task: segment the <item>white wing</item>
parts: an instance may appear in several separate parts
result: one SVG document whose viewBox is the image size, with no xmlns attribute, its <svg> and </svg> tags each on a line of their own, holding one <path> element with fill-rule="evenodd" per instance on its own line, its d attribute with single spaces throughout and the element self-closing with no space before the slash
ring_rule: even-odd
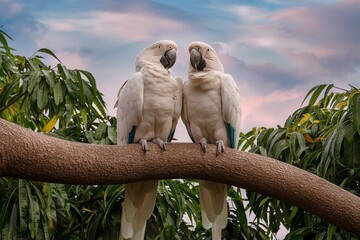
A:
<svg viewBox="0 0 360 240">
<path fill-rule="evenodd" d="M 117 145 L 124 145 L 129 143 L 129 138 L 134 137 L 135 132 L 136 128 L 140 123 L 142 118 L 143 100 L 143 92 L 144 86 L 141 72 L 136 72 L 130 79 L 126 81 L 120 89 L 118 95 L 118 99 L 115 105 L 117 108 Z"/>
<path fill-rule="evenodd" d="M 222 111 L 224 120 L 227 124 L 228 135 L 230 139 L 231 147 L 233 148 L 237 148 L 237 141 L 240 133 L 241 117 L 241 103 L 240 92 L 236 84 L 231 75 L 227 74 L 223 74 L 221 78 L 221 89 L 222 107 Z"/>
<path fill-rule="evenodd" d="M 123 203 L 123 210 L 121 222 L 121 234 L 125 239 L 129 238 L 143 240 L 146 225 L 146 221 L 153 211 L 157 188 L 157 180 L 153 181 L 149 181 L 132 183 L 125 185 L 125 194 L 126 196 Z M 142 119 L 144 85 L 141 72 L 137 72 L 130 79 L 126 81 L 120 89 L 118 95 L 118 99 L 115 105 L 117 108 L 117 141 L 118 145 L 124 145 L 132 142 L 136 132 L 136 128 L 140 123 Z"/>
<path fill-rule="evenodd" d="M 190 124 L 188 116 L 188 111 L 187 100 L 186 96 L 192 93 L 189 93 L 189 89 L 187 86 L 188 82 L 185 82 L 183 85 L 183 93 L 182 106 L 181 117 L 184 124 L 190 137 L 193 142 L 195 142 L 194 138 L 191 132 Z"/>
<path fill-rule="evenodd" d="M 221 231 L 227 226 L 227 216 L 228 214 L 226 196 L 227 198 L 227 185 L 225 184 L 215 182 L 200 180 L 200 203 L 202 211 L 202 220 L 204 228 L 212 228 L 212 239 L 217 240 L 221 240 Z M 222 110 L 223 118 L 225 122 L 230 143 L 230 147 L 235 148 L 237 147 L 237 142 L 240 132 L 241 111 L 240 92 L 236 84 L 231 75 L 223 74 L 221 78 L 221 92 Z"/>
<path fill-rule="evenodd" d="M 175 131 L 179 117 L 180 117 L 182 109 L 182 102 L 183 92 L 182 79 L 180 78 L 176 78 L 176 79 L 178 86 L 176 93 L 175 91 L 174 100 L 174 118 L 173 118 L 171 130 L 168 138 L 168 142 L 171 142 L 172 139 L 175 132 Z"/>
</svg>

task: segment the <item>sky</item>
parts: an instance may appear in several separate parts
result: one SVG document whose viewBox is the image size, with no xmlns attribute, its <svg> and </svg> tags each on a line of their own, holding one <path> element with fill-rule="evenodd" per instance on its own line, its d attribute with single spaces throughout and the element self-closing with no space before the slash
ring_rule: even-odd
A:
<svg viewBox="0 0 360 240">
<path fill-rule="evenodd" d="M 162 39 L 174 40 L 178 46 L 177 62 L 172 69 L 172 75 L 186 80 L 189 58 L 187 47 L 192 41 L 201 41 L 209 43 L 217 51 L 226 72 L 233 76 L 242 94 L 242 131 L 247 132 L 253 127 L 275 127 L 283 124 L 289 115 L 300 106 L 307 92 L 313 87 L 319 84 L 334 84 L 339 87 L 349 88 L 349 84 L 359 87 L 360 73 L 360 0 L 291 0 L 287 1 L 275 0 L 245 0 L 241 1 L 229 0 L 220 1 L 202 0 L 195 1 L 187 0 L 178 1 L 160 0 L 147 1 L 143 0 L 128 1 L 108 0 L 64 0 L 60 1 L 26 0 L 0 0 L 0 27 L 14 39 L 9 45 L 17 50 L 17 54 L 30 57 L 37 49 L 48 48 L 54 52 L 67 67 L 90 71 L 94 76 L 107 104 L 109 114 L 115 116 L 117 111 L 113 108 L 118 90 L 126 79 L 134 73 L 135 68 L 134 64 L 136 55 L 149 44 Z M 183 124 L 179 124 L 175 137 L 182 141 L 190 141 Z M 48 59 L 48 64 L 56 64 L 56 59 Z"/>
</svg>

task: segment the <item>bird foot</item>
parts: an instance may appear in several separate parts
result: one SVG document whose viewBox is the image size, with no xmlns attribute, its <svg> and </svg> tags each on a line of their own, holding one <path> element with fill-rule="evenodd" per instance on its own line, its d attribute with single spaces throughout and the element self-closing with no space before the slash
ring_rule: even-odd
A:
<svg viewBox="0 0 360 240">
<path fill-rule="evenodd" d="M 153 143 L 155 143 L 159 145 L 159 146 L 162 150 L 166 150 L 165 143 L 162 139 L 158 138 L 157 138 L 153 140 Z"/>
<path fill-rule="evenodd" d="M 139 144 L 140 144 L 142 149 L 144 152 L 145 153 L 146 153 L 148 149 L 147 140 L 145 139 L 140 139 Z"/>
<path fill-rule="evenodd" d="M 201 138 L 200 141 L 201 148 L 205 154 L 206 151 L 206 147 L 207 141 L 205 138 Z"/>
<path fill-rule="evenodd" d="M 224 142 L 221 140 L 219 140 L 215 142 L 215 144 L 217 148 L 216 155 L 218 155 L 224 152 L 225 146 L 224 147 Z"/>
</svg>

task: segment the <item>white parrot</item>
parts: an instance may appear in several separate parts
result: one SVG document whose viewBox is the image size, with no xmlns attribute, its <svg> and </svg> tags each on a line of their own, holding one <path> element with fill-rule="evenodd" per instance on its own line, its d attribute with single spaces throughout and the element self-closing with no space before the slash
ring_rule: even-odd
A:
<svg viewBox="0 0 360 240">
<path fill-rule="evenodd" d="M 226 147 L 236 148 L 240 131 L 241 113 L 240 92 L 232 76 L 228 74 L 224 74 L 224 70 L 220 60 L 217 54 L 213 48 L 207 44 L 202 42 L 194 42 L 189 45 L 190 61 L 188 73 L 188 81 L 184 82 L 183 93 L 183 102 L 182 119 L 193 142 L 200 143 L 202 150 L 206 153 L 206 142 L 217 145 L 216 155 L 221 154 Z M 202 211 L 202 222 L 205 229 L 212 228 L 212 240 L 220 240 L 222 230 L 227 226 L 227 185 L 220 183 L 210 181 L 200 180 L 200 204 Z"/>
<path fill-rule="evenodd" d="M 170 74 L 169 68 L 173 66 L 176 60 L 177 45 L 173 41 L 167 40 L 162 40 L 152 44 L 144 49 L 136 58 L 136 72 L 131 78 L 127 80 L 119 90 L 118 97 L 115 107 L 117 107 L 117 141 L 118 145 L 123 145 L 133 143 L 140 143 L 142 149 L 146 154 L 148 141 L 156 142 L 160 147 L 165 150 L 165 142 L 172 140 L 177 122 L 181 114 L 182 96 L 182 81 L 180 78 L 174 79 Z M 125 188 L 125 195 L 121 220 L 121 228 L 120 239 L 142 240 L 144 237 L 147 220 L 151 215 L 155 205 L 158 182 L 157 180 L 151 180 L 127 184 Z"/>
</svg>

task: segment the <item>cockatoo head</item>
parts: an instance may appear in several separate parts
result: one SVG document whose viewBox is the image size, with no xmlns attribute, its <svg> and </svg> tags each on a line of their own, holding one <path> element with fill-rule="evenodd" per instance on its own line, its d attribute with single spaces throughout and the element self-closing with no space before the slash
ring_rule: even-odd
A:
<svg viewBox="0 0 360 240">
<path fill-rule="evenodd" d="M 223 72 L 224 70 L 220 60 L 216 52 L 211 46 L 206 43 L 202 42 L 193 42 L 189 45 L 188 49 L 190 54 L 190 71 L 207 71 L 214 70 Z"/>
<path fill-rule="evenodd" d="M 174 65 L 176 60 L 176 56 L 177 46 L 175 42 L 170 40 L 160 40 L 150 45 L 144 49 L 142 51 L 137 57 L 136 60 L 136 71 L 138 71 L 144 66 L 147 61 L 147 63 L 156 64 L 161 64 L 165 69 L 169 69 L 170 68 Z"/>
</svg>

